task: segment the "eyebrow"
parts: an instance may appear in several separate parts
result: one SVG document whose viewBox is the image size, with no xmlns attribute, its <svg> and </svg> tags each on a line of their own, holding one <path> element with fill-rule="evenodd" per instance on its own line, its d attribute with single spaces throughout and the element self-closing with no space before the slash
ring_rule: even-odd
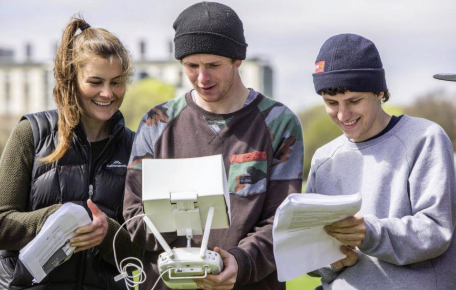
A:
<svg viewBox="0 0 456 290">
<path fill-rule="evenodd" d="M 102 80 L 103 80 L 105 79 L 97 76 L 89 76 L 86 78 L 92 78 Z M 123 75 L 119 75 L 111 79 L 113 80 L 114 79 L 121 78 L 122 76 Z"/>
<path fill-rule="evenodd" d="M 203 63 L 203 65 L 217 65 L 221 63 L 221 61 L 217 60 L 212 62 Z M 197 65 L 198 63 L 189 62 L 187 61 L 183 61 L 183 64 L 186 65 Z"/>
<path fill-rule="evenodd" d="M 355 99 L 359 99 L 365 97 L 362 95 L 356 95 L 352 97 L 345 100 L 345 101 L 349 101 Z"/>
<path fill-rule="evenodd" d="M 215 62 L 210 62 L 203 64 L 206 65 L 219 65 L 223 62 L 219 61 L 213 61 Z"/>
<path fill-rule="evenodd" d="M 362 95 L 357 95 L 353 96 L 347 99 L 341 101 L 349 101 L 355 99 L 359 99 L 365 97 Z M 336 100 L 325 97 L 322 98 L 326 101 L 335 101 L 339 102 L 341 100 L 336 99 Z"/>
</svg>

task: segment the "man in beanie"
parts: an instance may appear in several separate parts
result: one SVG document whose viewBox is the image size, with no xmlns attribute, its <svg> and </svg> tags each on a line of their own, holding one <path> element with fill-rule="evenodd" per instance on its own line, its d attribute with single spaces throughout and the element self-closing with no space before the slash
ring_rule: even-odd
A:
<svg viewBox="0 0 456 290">
<path fill-rule="evenodd" d="M 223 259 L 224 270 L 219 274 L 195 282 L 204 289 L 285 289 L 285 283 L 278 283 L 272 243 L 272 225 L 275 211 L 288 194 L 301 191 L 303 166 L 303 137 L 299 119 L 284 105 L 244 86 L 239 74 L 239 68 L 246 56 L 247 44 L 244 37 L 243 25 L 237 14 L 229 7 L 215 2 L 201 2 L 189 7 L 180 14 L 174 23 L 175 35 L 175 56 L 180 62 L 194 89 L 182 96 L 153 108 L 143 117 L 137 132 L 127 173 L 124 208 L 124 215 L 126 219 L 142 213 L 141 193 L 141 163 L 144 158 L 187 158 L 222 154 L 227 175 L 231 208 L 231 224 L 229 229 L 211 231 L 208 248 L 217 251 Z M 147 234 L 141 221 L 127 225 L 133 240 L 142 245 L 146 251 L 144 258 L 148 281 L 140 289 L 149 289 L 158 278 L 157 259 L 162 250 L 152 234 Z M 186 247 L 186 237 L 178 237 L 175 233 L 164 235 L 171 247 Z M 194 236 L 191 246 L 200 247 L 201 236 Z M 161 280 L 157 289 L 167 289 Z"/>
<path fill-rule="evenodd" d="M 353 254 L 332 267 L 323 268 L 311 274 L 322 276 L 322 289 L 456 289 L 456 247 L 453 233 L 456 222 L 456 181 L 452 145 L 447 135 L 440 126 L 428 120 L 406 116 L 391 116 L 384 111 L 381 104 L 389 99 L 385 78 L 385 72 L 376 47 L 370 40 L 355 34 L 341 34 L 329 38 L 323 45 L 317 58 L 313 77 L 316 93 L 322 96 L 328 116 L 341 130 L 343 135 L 318 149 L 313 158 L 305 192 L 329 195 L 362 194 L 362 207 L 358 214 L 325 227 L 326 232 L 344 245 L 345 250 L 357 247 L 358 262 Z"/>
</svg>

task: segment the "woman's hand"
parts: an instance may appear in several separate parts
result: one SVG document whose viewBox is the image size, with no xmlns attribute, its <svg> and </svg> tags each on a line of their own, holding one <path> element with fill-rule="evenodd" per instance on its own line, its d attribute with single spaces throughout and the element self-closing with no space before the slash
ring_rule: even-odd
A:
<svg viewBox="0 0 456 290">
<path fill-rule="evenodd" d="M 88 225 L 81 227 L 76 230 L 77 235 L 70 240 L 70 246 L 76 247 L 74 253 L 81 251 L 86 250 L 98 245 L 102 242 L 106 235 L 108 230 L 108 221 L 106 216 L 91 200 L 87 200 L 87 204 L 92 213 L 93 219 L 92 223 Z"/>
</svg>

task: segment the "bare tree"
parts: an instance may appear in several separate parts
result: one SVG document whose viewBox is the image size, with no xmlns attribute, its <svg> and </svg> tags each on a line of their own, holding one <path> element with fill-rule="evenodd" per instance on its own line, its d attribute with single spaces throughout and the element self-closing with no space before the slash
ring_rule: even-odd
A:
<svg viewBox="0 0 456 290">
<path fill-rule="evenodd" d="M 404 112 L 408 115 L 412 116 L 425 118 L 439 124 L 446 132 L 453 144 L 453 148 L 455 148 L 456 142 L 456 106 L 452 100 L 442 91 L 433 91 L 435 92 L 430 92 L 416 99 L 414 103 L 404 108 Z"/>
</svg>

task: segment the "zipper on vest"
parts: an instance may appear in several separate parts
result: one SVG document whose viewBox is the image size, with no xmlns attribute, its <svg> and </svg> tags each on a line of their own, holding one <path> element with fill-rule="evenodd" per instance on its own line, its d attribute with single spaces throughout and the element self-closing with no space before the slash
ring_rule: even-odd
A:
<svg viewBox="0 0 456 290">
<path fill-rule="evenodd" d="M 89 186 L 89 199 L 92 199 L 93 193 L 93 186 L 91 183 Z"/>
<path fill-rule="evenodd" d="M 94 190 L 94 185 L 95 179 L 94 175 L 97 173 L 100 166 L 99 162 L 106 150 L 110 147 L 112 142 L 116 141 L 120 138 L 119 134 L 123 133 L 124 129 L 125 128 L 121 128 L 108 137 L 109 139 L 107 143 L 99 155 L 95 160 L 93 163 L 94 164 L 93 171 L 92 170 L 92 163 L 90 163 L 89 176 L 89 199 L 93 200 L 92 199 L 94 193 L 93 188 Z M 92 154 L 91 150 L 89 154 Z M 115 136 L 118 138 L 113 138 Z M 122 133 L 117 133 L 120 132 Z M 90 141 L 89 144 L 90 146 Z"/>
</svg>

